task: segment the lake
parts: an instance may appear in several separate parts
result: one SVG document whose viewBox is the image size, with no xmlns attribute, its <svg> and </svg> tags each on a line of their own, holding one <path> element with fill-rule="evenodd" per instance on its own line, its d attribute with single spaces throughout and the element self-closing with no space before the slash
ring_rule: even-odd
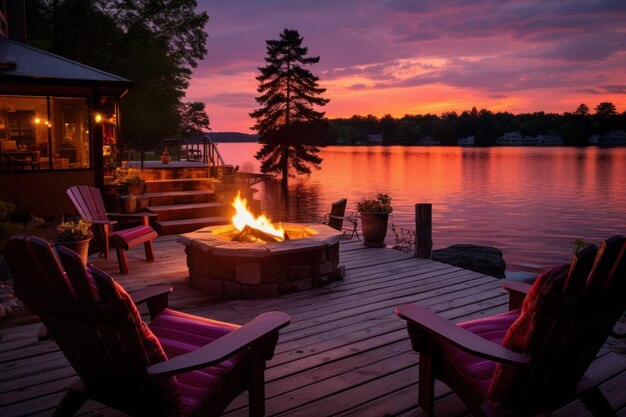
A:
<svg viewBox="0 0 626 417">
<path fill-rule="evenodd" d="M 395 225 L 414 229 L 414 204 L 419 203 L 433 203 L 433 236 L 434 250 L 458 243 L 470 243 L 497 247 L 502 250 L 509 271 L 539 271 L 547 267 L 567 260 L 573 253 L 572 241 L 577 238 L 597 244 L 614 233 L 626 234 L 626 148 L 512 147 L 493 147 L 489 148 L 373 146 L 350 147 L 334 146 L 321 149 L 322 169 L 290 180 L 288 196 L 283 195 L 279 178 L 254 186 L 259 190 L 255 197 L 261 200 L 264 211 L 275 221 L 302 222 L 317 222 L 328 212 L 333 201 L 343 197 L 348 199 L 348 212 L 354 211 L 356 201 L 383 191 L 391 196 L 394 209 L 392 220 Z M 221 143 L 218 147 L 227 163 L 240 166 L 241 171 L 259 172 L 259 162 L 253 157 L 261 145 L 254 143 Z M 393 245 L 393 234 L 388 231 L 387 245 Z"/>
</svg>

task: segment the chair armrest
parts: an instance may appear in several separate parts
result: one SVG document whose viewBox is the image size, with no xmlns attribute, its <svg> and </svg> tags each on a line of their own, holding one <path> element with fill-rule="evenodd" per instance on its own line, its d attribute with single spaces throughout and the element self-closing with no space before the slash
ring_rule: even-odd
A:
<svg viewBox="0 0 626 417">
<path fill-rule="evenodd" d="M 396 314 L 401 318 L 406 320 L 409 326 L 415 326 L 430 335 L 444 340 L 450 343 L 464 351 L 486 359 L 506 364 L 517 365 L 521 365 L 529 363 L 531 359 L 529 355 L 517 353 L 505 348 L 498 344 L 489 341 L 439 316 L 427 308 L 416 305 L 401 305 L 396 308 Z"/>
<path fill-rule="evenodd" d="M 531 285 L 527 283 L 518 281 L 508 281 L 503 283 L 501 287 L 506 290 L 509 294 L 509 311 L 516 309 L 521 308 L 526 295 L 530 289 Z"/>
<path fill-rule="evenodd" d="M 138 213 L 131 213 L 127 214 L 121 213 L 107 213 L 108 217 L 117 219 L 122 220 L 131 220 L 136 219 L 141 221 L 142 225 L 148 225 L 150 219 L 156 219 L 157 215 L 156 213 L 144 212 Z"/>
<path fill-rule="evenodd" d="M 210 366 L 222 362 L 235 354 L 264 339 L 273 335 L 278 336 L 277 331 L 289 324 L 291 317 L 283 312 L 269 312 L 261 314 L 250 322 L 239 328 L 194 351 L 178 356 L 167 361 L 156 364 L 147 368 L 148 375 L 154 376 L 173 375 Z"/>
<path fill-rule="evenodd" d="M 147 303 L 148 308 L 151 318 L 153 318 L 164 309 L 168 307 L 168 297 L 173 291 L 173 287 L 163 286 L 159 285 L 159 286 L 148 287 L 144 289 L 134 292 L 130 295 L 135 305 L 143 303 Z"/>
<path fill-rule="evenodd" d="M 117 223 L 117 221 L 113 220 L 91 220 L 92 223 L 96 225 L 112 225 Z"/>
</svg>

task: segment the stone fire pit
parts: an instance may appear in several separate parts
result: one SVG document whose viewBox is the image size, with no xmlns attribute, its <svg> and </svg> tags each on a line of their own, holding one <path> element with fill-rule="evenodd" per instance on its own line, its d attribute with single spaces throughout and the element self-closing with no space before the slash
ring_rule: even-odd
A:
<svg viewBox="0 0 626 417">
<path fill-rule="evenodd" d="M 329 282 L 343 279 L 344 268 L 339 266 L 339 239 L 342 233 L 325 225 L 319 224 L 281 224 L 290 239 L 282 242 L 258 243 L 236 242 L 229 239 L 237 232 L 233 225 L 208 227 L 179 236 L 178 241 L 186 245 L 187 264 L 189 268 L 191 285 L 207 293 L 234 298 L 265 298 L 321 286 Z"/>
</svg>

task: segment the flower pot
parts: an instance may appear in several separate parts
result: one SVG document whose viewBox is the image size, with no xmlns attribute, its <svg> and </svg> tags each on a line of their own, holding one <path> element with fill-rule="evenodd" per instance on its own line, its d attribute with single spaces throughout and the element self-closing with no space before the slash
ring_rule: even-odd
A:
<svg viewBox="0 0 626 417">
<path fill-rule="evenodd" d="M 59 241 L 55 242 L 55 246 L 63 246 L 77 253 L 80 257 L 84 265 L 86 265 L 88 257 L 89 245 L 91 238 L 79 241 L 71 241 L 61 242 Z"/>
<path fill-rule="evenodd" d="M 140 181 L 140 182 L 128 184 L 128 192 L 129 194 L 138 195 L 142 195 L 144 191 L 145 187 L 145 181 Z"/>
<path fill-rule="evenodd" d="M 389 215 L 389 213 L 369 213 L 361 212 L 361 225 L 364 245 L 368 247 L 384 247 L 387 230 Z"/>
<path fill-rule="evenodd" d="M 118 198 L 121 213 L 128 214 L 135 213 L 137 205 L 137 201 L 134 195 L 129 194 L 127 195 L 120 195 Z"/>
<path fill-rule="evenodd" d="M 171 160 L 171 156 L 166 147 L 165 146 L 164 151 L 161 156 L 161 162 L 164 164 L 169 164 L 169 163 Z"/>
</svg>

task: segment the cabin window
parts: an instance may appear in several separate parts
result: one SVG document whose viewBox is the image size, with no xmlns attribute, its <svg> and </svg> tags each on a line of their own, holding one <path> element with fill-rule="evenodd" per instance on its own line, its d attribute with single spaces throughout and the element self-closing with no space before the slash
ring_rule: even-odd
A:
<svg viewBox="0 0 626 417">
<path fill-rule="evenodd" d="M 87 169 L 91 167 L 91 121 L 87 98 L 43 96 L 0 96 L 0 171 L 49 170 Z"/>
</svg>

